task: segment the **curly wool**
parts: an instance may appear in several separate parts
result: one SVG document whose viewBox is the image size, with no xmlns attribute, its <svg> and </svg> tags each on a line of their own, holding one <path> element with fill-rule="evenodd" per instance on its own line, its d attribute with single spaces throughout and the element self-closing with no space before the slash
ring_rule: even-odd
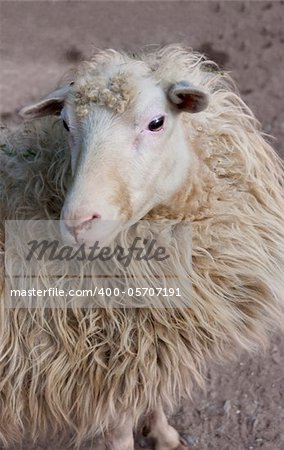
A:
<svg viewBox="0 0 284 450">
<path fill-rule="evenodd" d="M 91 103 L 95 103 L 102 106 L 109 108 L 116 113 L 122 113 L 131 105 L 131 101 L 134 97 L 137 91 L 135 87 L 135 74 L 144 75 L 149 74 L 150 70 L 139 61 L 130 60 L 126 54 L 121 54 L 113 50 L 109 50 L 104 52 L 101 52 L 89 61 L 84 61 L 78 68 L 75 73 L 75 80 L 73 84 L 72 91 L 75 98 L 75 105 L 76 111 L 79 117 L 85 116 L 90 110 Z"/>
<path fill-rule="evenodd" d="M 199 54 L 172 46 L 141 56 L 141 61 L 134 61 L 136 70 L 146 70 L 167 85 L 178 78 L 189 79 L 194 83 L 206 87 L 211 95 L 210 107 L 203 113 L 192 116 L 184 115 L 183 119 L 188 141 L 196 156 L 196 173 L 172 199 L 171 207 L 158 206 L 144 218 L 160 221 L 166 234 L 171 234 L 173 222 L 178 223 L 187 218 L 192 223 L 192 271 L 188 269 L 189 235 L 182 235 L 178 244 L 182 257 L 173 259 L 173 271 L 190 278 L 192 284 L 182 287 L 190 297 L 191 308 L 92 309 L 4 309 L 4 291 L 1 304 L 0 415 L 0 438 L 5 445 L 21 441 L 27 432 L 35 441 L 52 430 L 56 438 L 71 430 L 74 444 L 79 445 L 83 440 L 96 437 L 118 422 L 123 411 L 131 409 L 136 426 L 140 417 L 156 405 L 158 397 L 170 411 L 184 396 L 190 395 L 194 380 L 202 384 L 204 363 L 210 358 L 228 358 L 236 354 L 236 348 L 251 350 L 267 343 L 269 332 L 277 325 L 283 328 L 284 256 L 283 190 L 284 180 L 283 164 L 262 135 L 257 121 L 235 91 L 230 76 L 207 69 L 212 65 Z M 69 171 L 67 145 L 61 123 L 54 119 L 47 119 L 31 125 L 25 132 L 1 132 L 1 182 L 4 195 L 1 204 L 3 219 L 58 219 L 65 196 Z M 111 51 L 100 53 L 95 59 L 98 69 L 103 65 L 115 66 L 118 60 L 131 65 L 131 57 Z M 146 275 L 162 275 L 158 265 L 153 262 Z M 42 278 L 36 281 L 38 286 L 50 284 L 50 280 Z M 117 239 L 126 240 L 130 229 Z M 139 226 L 142 234 L 146 221 L 142 220 Z M 0 234 L 4 251 L 3 223 Z M 135 275 L 137 269 L 134 265 L 128 270 Z M 148 285 L 154 284 L 149 276 Z"/>
<path fill-rule="evenodd" d="M 131 89 L 128 78 L 124 75 L 117 75 L 108 80 L 106 78 L 96 77 L 92 80 L 92 83 L 86 82 L 84 78 L 79 83 L 77 82 L 74 87 L 75 103 L 76 111 L 79 116 L 85 116 L 89 111 L 89 107 L 92 102 L 102 106 L 105 106 L 111 109 L 116 113 L 123 113 L 128 105 L 129 105 L 131 97 Z"/>
</svg>

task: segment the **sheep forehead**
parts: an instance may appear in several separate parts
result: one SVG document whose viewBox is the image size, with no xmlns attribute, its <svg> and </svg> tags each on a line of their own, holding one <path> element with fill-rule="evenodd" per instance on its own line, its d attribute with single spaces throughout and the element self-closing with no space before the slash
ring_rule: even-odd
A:
<svg viewBox="0 0 284 450">
<path fill-rule="evenodd" d="M 95 104 L 107 107 L 117 113 L 121 113 L 125 111 L 128 106 L 132 103 L 140 90 L 144 80 L 148 77 L 150 72 L 146 66 L 133 61 L 132 63 L 125 63 L 94 66 L 90 63 L 86 70 L 79 73 L 79 77 L 75 80 L 73 91 L 75 107 L 77 113 L 80 117 L 89 113 L 92 104 Z"/>
</svg>

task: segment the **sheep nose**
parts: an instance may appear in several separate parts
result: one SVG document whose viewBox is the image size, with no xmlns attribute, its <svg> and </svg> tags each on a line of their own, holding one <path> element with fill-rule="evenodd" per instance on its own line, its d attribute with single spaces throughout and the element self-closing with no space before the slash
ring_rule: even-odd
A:
<svg viewBox="0 0 284 450">
<path fill-rule="evenodd" d="M 94 222 L 100 220 L 101 216 L 98 212 L 94 212 L 93 214 L 87 217 L 74 218 L 70 219 L 64 218 L 64 223 L 69 232 L 70 232 L 77 242 L 78 240 L 78 234 L 87 230 L 91 227 Z"/>
</svg>

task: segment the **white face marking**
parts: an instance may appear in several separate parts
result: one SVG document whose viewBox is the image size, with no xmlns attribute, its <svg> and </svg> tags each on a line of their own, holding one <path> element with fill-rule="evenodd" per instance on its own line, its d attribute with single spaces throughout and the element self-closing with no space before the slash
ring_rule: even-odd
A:
<svg viewBox="0 0 284 450">
<path fill-rule="evenodd" d="M 138 93 L 131 107 L 121 114 L 116 114 L 106 107 L 93 104 L 87 117 L 77 119 L 71 104 L 67 104 L 62 111 L 62 117 L 70 127 L 69 136 L 73 180 L 62 211 L 62 216 L 66 221 L 87 219 L 98 213 L 103 221 L 113 221 L 113 230 L 108 229 L 108 235 L 114 237 L 123 227 L 137 221 L 158 204 L 167 203 L 172 195 L 181 187 L 190 169 L 191 159 L 179 114 L 171 107 L 163 90 L 150 79 L 139 80 Z M 91 226 L 98 239 L 105 239 L 103 227 L 97 222 Z M 149 123 L 158 118 L 164 119 L 164 124 L 155 131 L 149 130 Z M 63 227 L 63 234 L 68 235 L 68 230 Z"/>
</svg>

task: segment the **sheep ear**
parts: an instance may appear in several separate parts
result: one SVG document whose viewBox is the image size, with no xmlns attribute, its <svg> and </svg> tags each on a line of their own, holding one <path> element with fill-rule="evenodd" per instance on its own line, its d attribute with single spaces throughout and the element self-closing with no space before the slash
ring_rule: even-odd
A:
<svg viewBox="0 0 284 450">
<path fill-rule="evenodd" d="M 197 113 L 202 111 L 207 108 L 209 100 L 208 96 L 205 91 L 201 88 L 195 86 L 187 81 L 183 80 L 171 86 L 168 92 L 168 96 L 171 102 L 175 104 L 179 110 L 188 112 L 193 113 Z"/>
<path fill-rule="evenodd" d="M 23 108 L 19 112 L 20 116 L 24 118 L 30 119 L 42 117 L 50 115 L 59 115 L 64 105 L 64 102 L 70 88 L 70 85 L 66 85 L 50 93 L 47 97 L 42 100 L 38 102 Z"/>
</svg>

